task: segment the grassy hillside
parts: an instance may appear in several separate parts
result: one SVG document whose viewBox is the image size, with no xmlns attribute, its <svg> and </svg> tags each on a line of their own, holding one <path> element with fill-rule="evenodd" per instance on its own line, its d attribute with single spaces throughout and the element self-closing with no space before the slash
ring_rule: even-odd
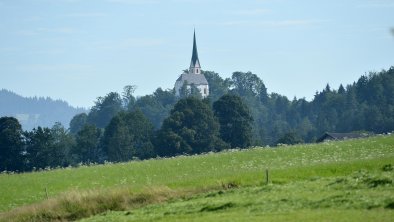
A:
<svg viewBox="0 0 394 222">
<path fill-rule="evenodd" d="M 394 204 L 393 170 L 394 162 L 394 136 L 390 136 L 347 141 L 273 148 L 257 148 L 240 151 L 232 151 L 195 156 L 186 156 L 174 158 L 133 162 L 56 170 L 15 175 L 0 175 L 0 210 L 5 212 L 0 215 L 0 220 L 19 219 L 31 220 L 33 215 L 37 220 L 64 219 L 76 219 L 104 212 L 106 214 L 90 219 L 103 221 L 136 220 L 134 221 L 157 219 L 167 220 L 176 219 L 217 220 L 253 218 L 257 220 L 266 219 L 290 219 L 308 215 L 312 218 L 349 215 L 354 220 L 377 216 L 382 220 L 393 217 L 394 213 L 390 210 Z M 270 176 L 270 184 L 265 186 L 265 171 L 268 167 Z M 170 201 L 165 204 L 159 204 L 164 201 Z M 109 209 L 117 212 L 105 212 Z M 155 204 L 141 208 L 150 203 Z M 45 189 L 49 197 L 47 201 Z M 19 206 L 33 204 L 27 207 Z"/>
</svg>

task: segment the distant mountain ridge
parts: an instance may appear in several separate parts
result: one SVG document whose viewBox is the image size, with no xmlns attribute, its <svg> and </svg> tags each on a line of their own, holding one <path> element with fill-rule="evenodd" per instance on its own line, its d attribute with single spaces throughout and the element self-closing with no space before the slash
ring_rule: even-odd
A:
<svg viewBox="0 0 394 222">
<path fill-rule="evenodd" d="M 4 89 L 0 89 L 0 116 L 12 116 L 17 118 L 21 124 L 24 130 L 30 130 L 39 126 L 46 127 L 51 127 L 56 122 L 60 122 L 65 128 L 69 128 L 69 123 L 73 116 L 80 113 L 87 112 L 87 110 L 83 108 L 76 108 L 69 105 L 66 101 L 60 100 L 54 100 L 49 97 L 24 97 L 17 94 L 11 91 Z"/>
</svg>

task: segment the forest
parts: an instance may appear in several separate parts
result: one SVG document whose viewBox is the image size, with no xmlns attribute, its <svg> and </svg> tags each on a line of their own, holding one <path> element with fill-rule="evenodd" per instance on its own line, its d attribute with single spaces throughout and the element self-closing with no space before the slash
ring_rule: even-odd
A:
<svg viewBox="0 0 394 222">
<path fill-rule="evenodd" d="M 346 86 L 340 85 L 338 89 L 333 89 L 328 85 L 321 91 L 316 93 L 312 101 L 308 101 L 304 98 L 290 100 L 285 96 L 274 93 L 268 93 L 265 84 L 257 75 L 250 72 L 234 72 L 230 78 L 222 79 L 219 74 L 211 71 L 203 71 L 210 88 L 210 97 L 202 99 L 195 87 L 182 90 L 181 97 L 177 98 L 173 90 L 164 90 L 159 88 L 152 94 L 136 98 L 133 94 L 136 86 L 126 85 L 122 93 L 111 92 L 102 97 L 98 97 L 89 112 L 75 115 L 70 122 L 69 130 L 57 122 L 51 127 L 37 127 L 30 131 L 23 131 L 19 121 L 12 117 L 0 117 L 0 171 L 14 171 L 19 172 L 58 167 L 76 166 L 80 164 L 91 164 L 108 162 L 118 162 L 159 157 L 168 157 L 178 155 L 189 155 L 235 148 L 247 148 L 253 146 L 274 146 L 279 143 L 283 144 L 308 143 L 313 142 L 325 132 L 353 132 L 386 133 L 394 130 L 394 66 L 389 69 L 363 75 L 355 82 Z"/>
<path fill-rule="evenodd" d="M 59 122 L 63 125 L 67 127 L 71 118 L 75 115 L 79 113 L 86 112 L 86 109 L 77 107 L 77 108 L 70 106 L 67 102 L 60 100 L 54 100 L 48 97 L 24 97 L 17 94 L 9 90 L 1 89 L 0 92 L 0 116 L 13 116 L 17 118 L 22 126 L 23 130 L 31 130 L 39 126 L 44 127 L 51 127 L 54 123 Z"/>
</svg>

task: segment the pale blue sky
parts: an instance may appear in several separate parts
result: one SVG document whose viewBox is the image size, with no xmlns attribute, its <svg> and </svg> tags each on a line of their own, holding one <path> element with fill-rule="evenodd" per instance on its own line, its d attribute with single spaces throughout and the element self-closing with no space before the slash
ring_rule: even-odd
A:
<svg viewBox="0 0 394 222">
<path fill-rule="evenodd" d="M 249 0 L 239 1 L 217 0 L 59 0 L 0 0 L 0 88 L 12 90 L 24 96 L 47 96 L 68 101 L 71 105 L 89 107 L 97 97 L 112 91 L 121 92 L 124 85 L 138 85 L 136 95 L 151 94 L 157 87 L 172 88 L 176 79 L 189 64 L 191 59 L 193 27 L 196 27 L 197 42 L 202 69 L 218 72 L 223 78 L 228 77 L 235 71 L 251 71 L 259 75 L 270 92 L 276 92 L 287 96 L 291 99 L 295 96 L 311 99 L 317 90 L 321 90 L 327 83 L 336 88 L 342 83 L 349 84 L 366 72 L 387 69 L 394 64 L 394 36 L 389 32 L 394 25 L 394 0 Z"/>
</svg>

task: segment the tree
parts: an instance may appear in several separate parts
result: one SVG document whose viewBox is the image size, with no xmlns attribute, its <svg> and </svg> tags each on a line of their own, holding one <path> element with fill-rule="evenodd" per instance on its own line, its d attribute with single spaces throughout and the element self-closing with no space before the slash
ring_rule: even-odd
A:
<svg viewBox="0 0 394 222">
<path fill-rule="evenodd" d="M 341 83 L 338 89 L 338 93 L 341 94 L 345 94 L 346 90 L 345 92 L 345 89 Z"/>
<path fill-rule="evenodd" d="M 267 90 L 267 89 L 263 83 L 260 88 L 259 96 L 260 100 L 260 102 L 264 105 L 268 104 L 269 96 Z"/>
<path fill-rule="evenodd" d="M 100 141 L 102 134 L 102 130 L 101 130 L 93 125 L 87 124 L 77 133 L 75 137 L 76 143 L 72 151 L 75 164 L 81 162 L 86 163 L 97 163 L 102 162 L 103 158 L 103 153 L 100 146 Z"/>
<path fill-rule="evenodd" d="M 131 110 L 132 106 L 133 107 L 136 100 L 133 94 L 135 91 L 137 87 L 136 85 L 127 85 L 123 88 L 123 92 L 122 94 L 124 106 L 126 110 Z"/>
<path fill-rule="evenodd" d="M 170 111 L 177 100 L 174 90 L 163 90 L 159 87 L 152 95 L 148 95 L 140 97 L 136 102 L 133 109 L 140 109 L 143 113 L 152 123 L 156 130 L 160 128 L 163 121 L 168 116 Z"/>
<path fill-rule="evenodd" d="M 328 92 L 326 93 L 331 92 L 331 88 L 329 84 L 330 83 L 327 83 L 325 89 L 324 88 L 323 92 Z"/>
<path fill-rule="evenodd" d="M 26 148 L 28 164 L 29 169 L 36 168 L 40 168 L 42 169 L 47 167 L 68 166 L 70 163 L 70 152 L 71 148 L 74 144 L 74 141 L 71 135 L 70 136 L 60 123 L 56 123 L 52 128 L 46 128 L 39 127 L 34 129 L 30 132 L 25 132 L 26 144 Z"/>
<path fill-rule="evenodd" d="M 197 98 L 191 97 L 179 100 L 171 111 L 170 116 L 166 119 L 165 119 L 161 128 L 158 133 L 156 146 L 158 154 L 164 156 L 170 156 L 187 153 L 189 154 L 220 150 L 228 147 L 219 137 L 219 125 L 213 114 L 212 110 L 208 104 Z"/>
<path fill-rule="evenodd" d="M 315 129 L 311 122 L 310 121 L 307 117 L 304 117 L 300 123 L 297 126 L 295 130 L 297 131 L 301 138 L 303 138 L 305 142 L 311 142 L 316 140 L 313 135 Z"/>
<path fill-rule="evenodd" d="M 46 167 L 51 165 L 51 153 L 53 149 L 53 138 L 51 134 L 51 129 L 47 128 L 38 127 L 29 132 L 25 132 L 26 144 L 26 148 L 29 168 L 39 168 L 43 169 Z"/>
<path fill-rule="evenodd" d="M 284 117 L 285 115 L 289 109 L 290 105 L 290 102 L 286 96 L 284 96 L 274 93 L 271 94 L 272 102 L 272 111 L 276 113 L 277 114 L 282 114 Z"/>
<path fill-rule="evenodd" d="M 360 77 L 355 86 L 356 94 L 358 101 L 363 101 L 367 100 L 369 96 L 368 83 L 369 80 L 367 76 L 365 75 L 364 75 Z"/>
<path fill-rule="evenodd" d="M 111 122 L 106 126 L 103 141 L 103 147 L 107 157 L 109 161 L 117 162 L 126 161 L 130 160 L 134 154 L 132 148 L 132 135 L 129 134 L 126 124 L 122 119 L 119 114 L 111 119 Z"/>
<path fill-rule="evenodd" d="M 303 142 L 301 138 L 294 132 L 289 132 L 282 136 L 276 143 L 277 145 L 280 144 L 284 144 L 291 145 L 298 144 Z"/>
<path fill-rule="evenodd" d="M 103 141 L 103 147 L 108 159 L 108 160 L 116 162 L 127 161 L 133 158 L 139 158 L 143 159 L 151 157 L 154 155 L 153 150 L 153 145 L 151 141 L 153 134 L 153 126 L 140 110 L 138 109 L 132 112 L 121 112 L 113 118 L 106 128 L 105 131 Z"/>
<path fill-rule="evenodd" d="M 257 75 L 250 72 L 242 73 L 244 72 L 234 72 L 232 75 L 232 83 L 233 87 L 234 87 L 232 91 L 237 94 L 241 96 L 257 96 L 262 92 L 264 92 L 264 88 L 266 90 L 264 83 L 262 81 Z"/>
<path fill-rule="evenodd" d="M 153 137 L 154 129 L 153 125 L 140 110 L 136 109 L 135 111 L 131 112 L 125 117 L 130 134 L 133 135 L 133 143 L 132 143 L 135 154 L 136 157 L 140 159 L 146 159 L 154 156 L 155 155 L 152 141 Z"/>
<path fill-rule="evenodd" d="M 253 119 L 247 106 L 245 105 L 240 97 L 235 95 L 228 94 L 221 97 L 218 101 L 214 102 L 213 107 L 215 115 L 218 119 L 220 124 L 220 136 L 222 140 L 228 143 L 232 147 L 237 147 L 244 148 L 250 146 L 252 142 L 252 125 Z"/>
<path fill-rule="evenodd" d="M 85 113 L 81 113 L 76 115 L 71 119 L 69 126 L 70 124 L 69 131 L 70 129 L 70 133 L 75 134 L 77 133 L 83 128 L 87 121 L 87 114 Z"/>
<path fill-rule="evenodd" d="M 111 92 L 104 97 L 98 97 L 97 101 L 96 101 L 94 106 L 91 109 L 89 114 L 88 115 L 87 121 L 89 124 L 93 124 L 99 128 L 105 128 L 114 116 L 121 111 L 122 111 L 122 100 L 119 94 L 115 92 Z"/>
<path fill-rule="evenodd" d="M 61 123 L 57 122 L 52 127 L 50 131 L 51 132 L 51 136 L 53 139 L 52 149 L 51 154 L 49 166 L 53 167 L 60 166 L 65 167 L 71 164 L 71 150 L 75 143 L 74 137 L 70 134 L 68 132 L 62 125 Z"/>
<path fill-rule="evenodd" d="M 279 118 L 280 119 L 276 119 L 270 123 L 270 139 L 269 144 L 275 144 L 275 143 L 280 137 L 280 136 L 285 134 L 286 132 L 291 131 L 291 127 L 289 126 L 288 122 Z"/>
<path fill-rule="evenodd" d="M 365 114 L 365 120 L 366 130 L 367 130 L 379 133 L 383 133 L 385 124 L 384 118 L 380 110 L 377 106 L 372 105 L 367 108 Z"/>
<path fill-rule="evenodd" d="M 211 101 L 215 101 L 228 92 L 231 85 L 231 80 L 227 78 L 228 79 L 222 79 L 219 75 L 219 74 L 212 71 L 202 71 L 203 76 L 204 75 L 208 82 L 209 86 L 209 99 L 210 97 Z"/>
<path fill-rule="evenodd" d="M 155 96 L 151 95 L 145 95 L 147 96 L 140 97 L 135 104 L 135 108 L 141 110 L 146 117 L 151 121 L 156 129 L 160 128 L 161 125 L 163 120 L 167 117 L 169 112 L 169 108 L 164 106 L 157 100 Z"/>
<path fill-rule="evenodd" d="M 175 91 L 174 89 L 170 90 L 164 90 L 160 88 L 157 88 L 153 95 L 160 104 L 165 107 L 171 106 L 171 107 L 176 103 L 177 99 L 175 95 Z"/>
<path fill-rule="evenodd" d="M 0 172 L 5 170 L 10 171 L 18 171 L 23 170 L 24 166 L 23 157 L 23 151 L 22 128 L 17 119 L 13 117 L 1 117 L 0 120 Z"/>
</svg>

